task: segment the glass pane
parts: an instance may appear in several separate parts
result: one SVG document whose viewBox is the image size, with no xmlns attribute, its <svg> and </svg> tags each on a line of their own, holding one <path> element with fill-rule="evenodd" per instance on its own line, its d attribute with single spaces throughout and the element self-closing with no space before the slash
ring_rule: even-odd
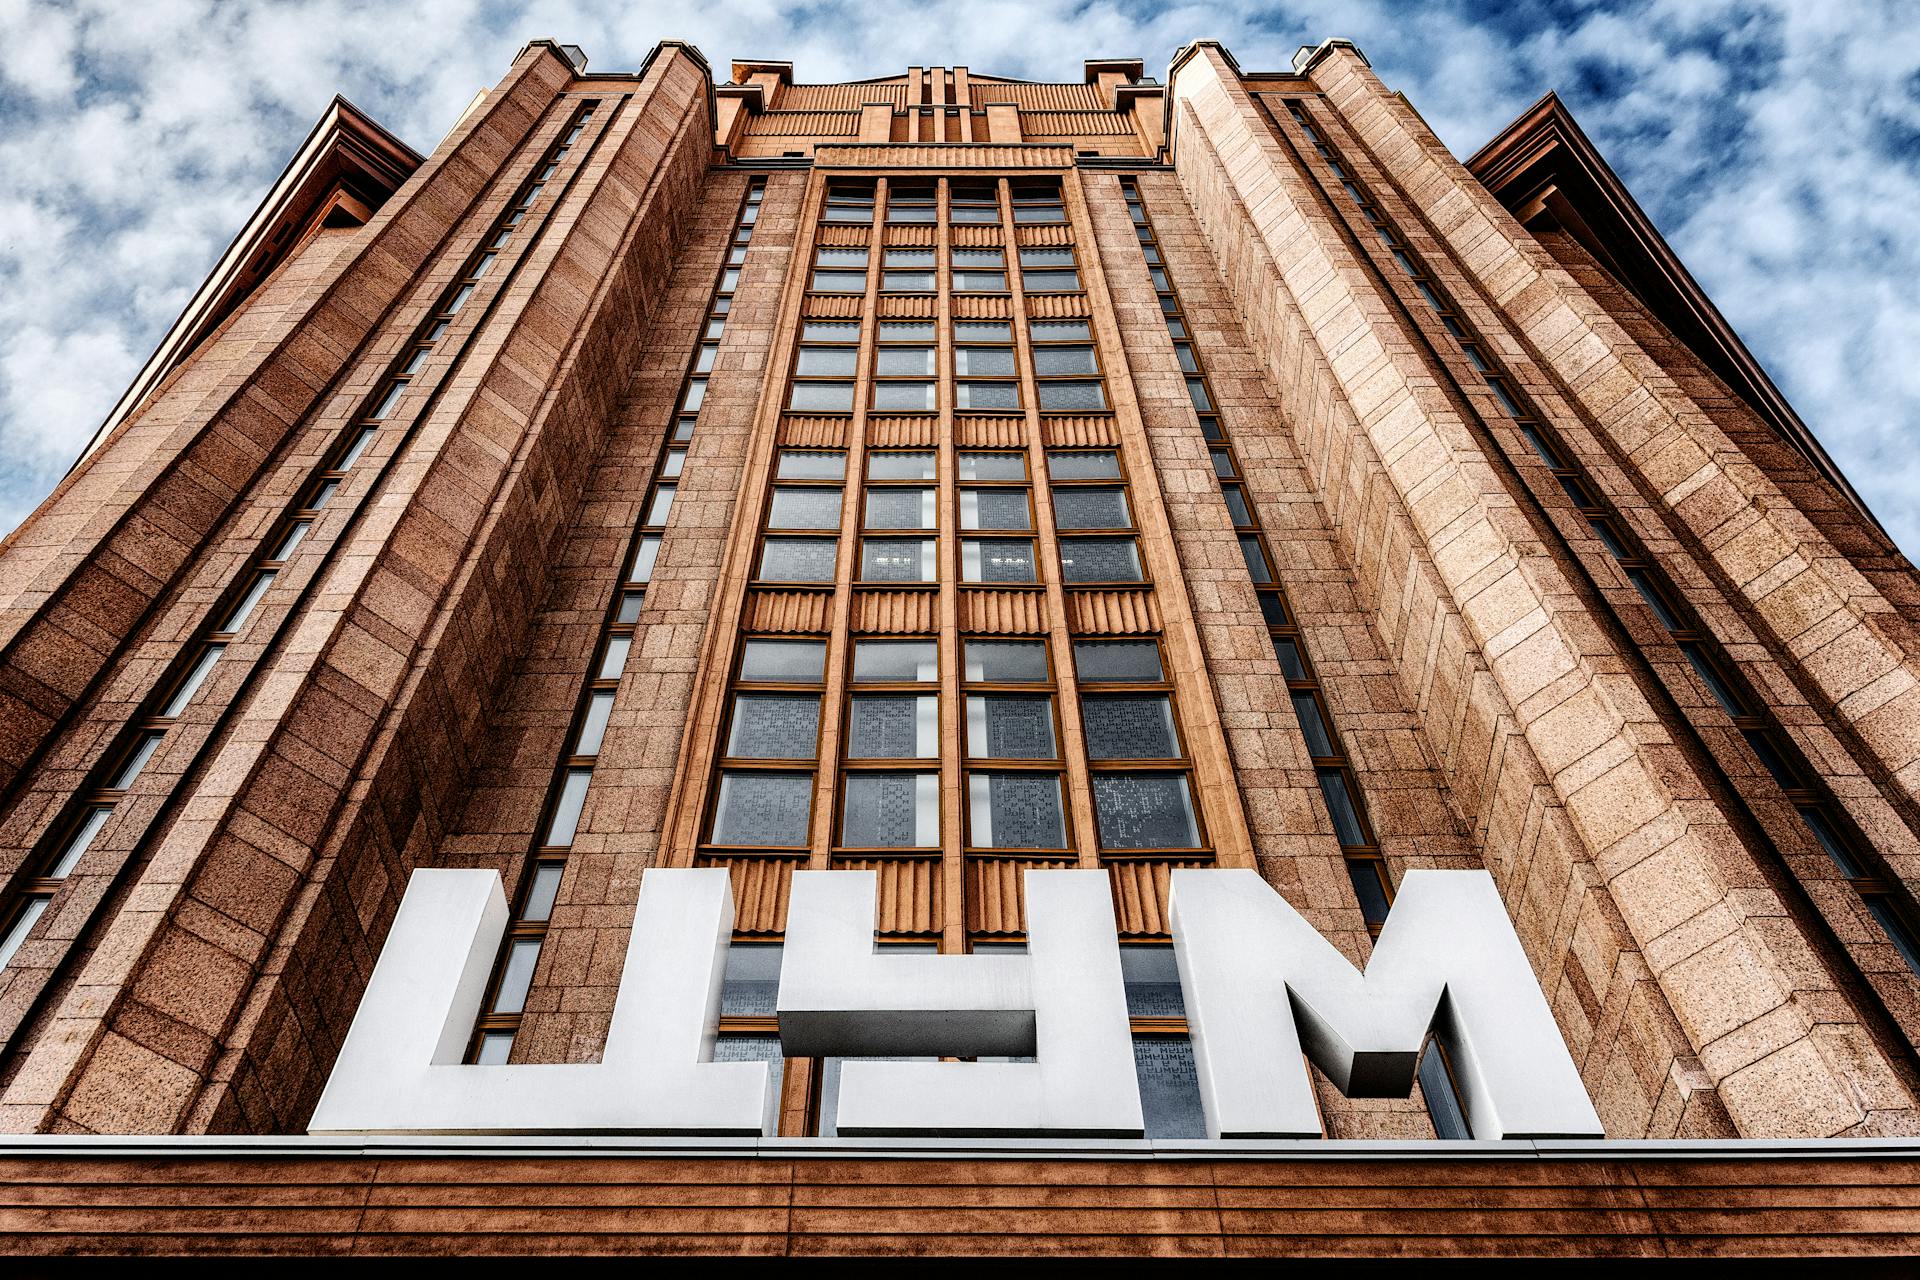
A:
<svg viewBox="0 0 1920 1280">
<path fill-rule="evenodd" d="M 1064 581 L 1071 583 L 1110 582 L 1135 582 L 1144 580 L 1137 550 L 1131 538 L 1080 538 L 1061 541 L 1061 556 Z"/>
<path fill-rule="evenodd" d="M 542 944 L 540 939 L 518 939 L 511 944 L 491 1011 L 496 1014 L 514 1014 L 523 1010 Z"/>
<path fill-rule="evenodd" d="M 1337 754 L 1327 725 L 1322 715 L 1316 696 L 1310 690 L 1293 691 L 1290 696 L 1310 754 L 1317 757 L 1329 757 Z"/>
<path fill-rule="evenodd" d="M 851 412 L 853 405 L 854 384 L 850 382 L 831 383 L 794 383 L 790 395 L 790 407 L 796 411 L 809 412 Z"/>
<path fill-rule="evenodd" d="M 1025 456 L 1017 453 L 962 452 L 958 454 L 958 473 L 961 480 L 1025 480 Z"/>
<path fill-rule="evenodd" d="M 936 526 L 935 515 L 936 491 L 932 489 L 902 488 L 868 489 L 866 496 L 865 526 L 869 528 L 886 529 L 932 529 Z"/>
<path fill-rule="evenodd" d="M 835 293 L 861 293 L 865 291 L 866 277 L 864 272 L 822 271 L 814 271 L 809 286 L 813 291 Z"/>
<path fill-rule="evenodd" d="M 642 583 L 650 581 L 657 559 L 661 543 L 661 536 L 656 534 L 642 536 L 637 543 L 627 579 L 630 582 Z"/>
<path fill-rule="evenodd" d="M 678 488 L 672 485 L 658 485 L 655 490 L 642 524 L 655 527 L 663 526 L 667 523 Z"/>
<path fill-rule="evenodd" d="M 845 847 L 868 848 L 913 848 L 939 845 L 938 811 L 939 789 L 937 774 L 851 773 L 845 781 L 840 844 Z"/>
<path fill-rule="evenodd" d="M 860 579 L 864 582 L 918 582 L 933 581 L 935 574 L 935 542 L 931 540 L 869 539 L 863 541 Z"/>
<path fill-rule="evenodd" d="M 956 407 L 965 410 L 1006 410 L 1019 408 L 1019 397 L 1017 383 L 1010 382 L 958 382 L 955 389 Z"/>
<path fill-rule="evenodd" d="M 1121 474 L 1117 453 L 1112 451 L 1050 451 L 1047 456 L 1049 472 L 1055 480 L 1120 479 Z"/>
<path fill-rule="evenodd" d="M 965 643 L 964 678 L 969 681 L 1020 683 L 1044 682 L 1049 678 L 1045 642 L 1034 640 L 986 640 L 968 639 Z"/>
<path fill-rule="evenodd" d="M 850 710 L 847 757 L 861 759 L 893 759 L 930 758 L 937 755 L 937 698 L 932 695 L 898 694 L 862 694 L 852 697 Z"/>
<path fill-rule="evenodd" d="M 744 644 L 739 676 L 742 681 L 815 682 L 822 680 L 826 645 L 823 641 L 750 639 Z"/>
<path fill-rule="evenodd" d="M 773 1016 L 776 1011 L 776 998 L 784 949 L 778 943 L 752 943 L 734 942 L 729 947 L 724 968 L 721 1002 L 721 1016 Z"/>
<path fill-rule="evenodd" d="M 882 321 L 879 326 L 878 339 L 883 343 L 909 342 L 922 343 L 933 343 L 936 339 L 936 327 L 931 321 Z"/>
<path fill-rule="evenodd" d="M 1389 904 L 1382 877 L 1383 864 L 1372 858 L 1349 858 L 1346 862 L 1346 869 L 1364 920 L 1372 924 L 1381 924 L 1387 919 Z"/>
<path fill-rule="evenodd" d="M 1129 1016 L 1184 1017 L 1186 1012 L 1175 954 L 1172 946 L 1121 945 L 1120 958 Z"/>
<path fill-rule="evenodd" d="M 123 790 L 130 786 L 155 753 L 165 735 L 164 730 L 150 730 L 139 735 L 128 750 L 122 761 L 106 783 L 107 788 L 113 790 Z"/>
<path fill-rule="evenodd" d="M 1132 524 L 1125 490 L 1117 488 L 1057 488 L 1052 492 L 1057 526 L 1063 530 L 1130 528 Z"/>
<path fill-rule="evenodd" d="M 951 251 L 952 264 L 956 270 L 965 269 L 999 269 L 1005 266 L 1004 252 L 996 248 L 956 248 Z"/>
<path fill-rule="evenodd" d="M 935 277 L 933 272 L 905 271 L 888 270 L 883 272 L 882 281 L 882 290 L 890 292 L 932 292 L 935 288 Z"/>
<path fill-rule="evenodd" d="M 1836 830 L 1823 813 L 1811 806 L 1798 808 L 1799 816 L 1834 863 L 1843 876 L 1852 879 L 1864 878 L 1865 873 Z"/>
<path fill-rule="evenodd" d="M 999 292 L 1006 290 L 1006 278 L 1004 272 L 964 271 L 954 271 L 952 279 L 955 292 Z"/>
<path fill-rule="evenodd" d="M 962 490 L 958 495 L 960 528 L 974 530 L 1026 530 L 1031 528 L 1028 498 L 1025 489 L 987 489 L 983 490 Z"/>
<path fill-rule="evenodd" d="M 609 638 L 603 651 L 601 663 L 596 672 L 596 679 L 619 679 L 632 644 L 631 636 L 615 636 Z"/>
<path fill-rule="evenodd" d="M 890 268 L 924 268 L 930 270 L 935 266 L 936 258 L 934 249 L 928 248 L 901 247 L 892 247 L 885 250 L 884 265 Z"/>
<path fill-rule="evenodd" d="M 663 478 L 678 478 L 683 474 L 687 451 L 683 448 L 674 448 L 668 450 L 665 455 L 660 473 Z"/>
<path fill-rule="evenodd" d="M 839 480 L 844 477 L 845 455 L 834 451 L 810 451 L 782 450 L 779 456 L 777 478 L 787 480 Z"/>
<path fill-rule="evenodd" d="M 856 322 L 806 320 L 803 324 L 801 337 L 804 342 L 856 343 L 860 335 L 860 325 Z"/>
<path fill-rule="evenodd" d="M 1150 640 L 1075 640 L 1074 657 L 1079 680 L 1083 683 L 1118 682 L 1155 682 L 1164 678 L 1156 641 Z"/>
<path fill-rule="evenodd" d="M 1023 268 L 1071 267 L 1074 263 L 1073 249 L 1066 246 L 1022 246 L 1019 251 L 1019 259 Z"/>
<path fill-rule="evenodd" d="M 547 862 L 536 866 L 521 915 L 522 920 L 532 922 L 546 921 L 550 918 L 564 870 L 561 863 Z"/>
<path fill-rule="evenodd" d="M 204 647 L 193 665 L 179 683 L 158 714 L 170 718 L 178 716 L 190 702 L 208 676 L 224 650 L 224 645 L 215 644 Z"/>
<path fill-rule="evenodd" d="M 975 773 L 969 774 L 970 845 L 980 848 L 1065 848 L 1065 835 L 1059 777 L 1046 773 Z"/>
<path fill-rule="evenodd" d="M 1094 759 L 1165 759 L 1179 757 L 1180 751 L 1168 697 L 1164 695 L 1086 696 L 1081 700 L 1088 756 Z"/>
<path fill-rule="evenodd" d="M 1191 1041 L 1185 1036 L 1142 1036 L 1133 1038 L 1135 1066 L 1147 1137 L 1151 1139 L 1201 1139 L 1208 1137 Z"/>
<path fill-rule="evenodd" d="M 1262 584 L 1270 583 L 1274 580 L 1264 551 L 1256 534 L 1241 534 L 1238 538 L 1239 547 L 1251 577 L 1255 583 Z"/>
<path fill-rule="evenodd" d="M 1364 846 L 1369 842 L 1343 772 L 1336 768 L 1324 768 L 1317 771 L 1318 781 L 1331 816 L 1338 842 L 1344 847 Z"/>
<path fill-rule="evenodd" d="M 508 1062 L 514 1040 L 514 1032 L 487 1032 L 481 1036 L 475 1058 L 475 1064 L 485 1066 L 503 1065 Z"/>
<path fill-rule="evenodd" d="M 221 632 L 232 633 L 240 629 L 275 579 L 276 571 L 267 570 L 256 573 L 241 596 L 227 614 L 218 628 Z"/>
<path fill-rule="evenodd" d="M 1034 343 L 1046 343 L 1070 341 L 1090 341 L 1090 326 L 1087 320 L 1032 320 L 1029 325 L 1029 334 Z"/>
<path fill-rule="evenodd" d="M 799 351 L 795 369 L 796 376 L 805 377 L 834 376 L 853 376 L 856 371 L 858 353 L 856 348 L 846 347 L 802 347 Z"/>
<path fill-rule="evenodd" d="M 878 480 L 886 479 L 929 480 L 935 478 L 935 454 L 931 451 L 876 451 L 868 454 L 867 463 L 868 478 Z"/>
<path fill-rule="evenodd" d="M 761 759 L 814 759 L 818 752 L 819 695 L 811 694 L 740 693 L 735 695 L 726 754 L 736 758 Z"/>
<path fill-rule="evenodd" d="M 961 345 L 978 343 L 1000 345 L 1009 345 L 1014 341 L 1011 323 L 1007 321 L 960 321 L 953 325 L 953 338 L 955 343 Z"/>
<path fill-rule="evenodd" d="M 81 820 L 64 842 L 57 857 L 47 871 L 46 879 L 65 879 L 79 862 L 112 813 L 112 806 L 96 805 L 85 810 Z"/>
<path fill-rule="evenodd" d="M 902 347 L 880 347 L 876 353 L 876 375 L 883 377 L 931 377 L 936 371 L 934 350 L 930 348 Z"/>
<path fill-rule="evenodd" d="M 807 843 L 807 830 L 813 784 L 812 775 L 756 772 L 728 772 L 722 774 L 713 818 L 712 839 L 715 843 L 748 846 L 799 846 Z"/>
<path fill-rule="evenodd" d="M 1287 610 L 1283 596 L 1278 590 L 1259 591 L 1257 598 L 1264 621 L 1270 626 L 1283 626 L 1288 624 Z"/>
<path fill-rule="evenodd" d="M 1052 697 L 973 693 L 967 700 L 968 755 L 978 758 L 1007 759 L 1052 759 L 1057 757 L 1053 727 Z"/>
<path fill-rule="evenodd" d="M 1213 407 L 1207 392 L 1204 381 L 1199 378 L 1188 378 L 1186 384 L 1192 404 L 1196 411 L 1204 413 L 1211 412 Z"/>
<path fill-rule="evenodd" d="M 827 267 L 850 268 L 864 268 L 868 262 L 868 251 L 863 247 L 845 247 L 823 246 L 816 249 L 815 256 L 816 265 Z"/>
<path fill-rule="evenodd" d="M 961 544 L 962 580 L 968 582 L 993 583 L 1031 583 L 1037 581 L 1034 546 L 1030 541 L 1007 539 L 964 539 Z"/>
<path fill-rule="evenodd" d="M 567 769 L 542 841 L 545 846 L 562 847 L 570 845 L 576 833 L 591 778 L 591 770 L 583 768 Z"/>
<path fill-rule="evenodd" d="M 288 559 L 313 526 L 311 520 L 299 520 L 289 526 L 275 547 L 265 558 L 270 560 L 283 561 Z"/>
<path fill-rule="evenodd" d="M 1421 1089 L 1434 1129 L 1436 1138 L 1444 1140 L 1464 1140 L 1473 1137 L 1461 1103 L 1447 1071 L 1437 1038 L 1430 1039 L 1420 1059 L 1417 1073 Z"/>
<path fill-rule="evenodd" d="M 1273 637 L 1273 646 L 1276 658 L 1281 666 L 1285 678 L 1289 680 L 1304 680 L 1309 678 L 1303 656 L 1296 641 L 1279 637 Z"/>
<path fill-rule="evenodd" d="M 1058 375 L 1093 375 L 1099 373 L 1092 346 L 1044 346 L 1035 348 L 1033 353 L 1037 375 L 1041 376 Z"/>
<path fill-rule="evenodd" d="M 837 542 L 830 539 L 769 539 L 763 547 L 759 579 L 766 581 L 811 582 L 833 582 Z"/>
<path fill-rule="evenodd" d="M 955 350 L 955 373 L 960 376 L 1011 377 L 1017 374 L 1013 350 L 1009 347 L 960 347 Z"/>
<path fill-rule="evenodd" d="M 26 899 L 4 934 L 0 936 L 0 968 L 8 963 L 45 911 L 50 901 L 50 896 L 36 895 Z"/>
<path fill-rule="evenodd" d="M 1106 849 L 1192 848 L 1198 845 L 1198 832 L 1185 775 L 1127 774 L 1097 774 L 1091 779 L 1101 845 Z"/>
<path fill-rule="evenodd" d="M 852 680 L 859 682 L 925 682 L 937 679 L 937 645 L 931 640 L 861 640 L 855 642 Z"/>
<path fill-rule="evenodd" d="M 1237 527 L 1245 527 L 1254 524 L 1246 498 L 1244 489 L 1238 485 L 1227 485 L 1222 488 L 1223 496 L 1229 509 L 1231 522 Z"/>
<path fill-rule="evenodd" d="M 591 695 L 580 725 L 573 750 L 573 755 L 584 756 L 597 755 L 601 748 L 614 700 L 614 692 L 610 690 L 597 691 Z"/>
<path fill-rule="evenodd" d="M 936 388 L 934 383 L 876 382 L 873 388 L 873 408 L 881 410 L 916 412 L 934 410 L 936 403 Z"/>
<path fill-rule="evenodd" d="M 1045 381 L 1038 384 L 1039 407 L 1043 410 L 1073 412 L 1102 411 L 1106 408 L 1103 386 L 1099 381 Z"/>
</svg>

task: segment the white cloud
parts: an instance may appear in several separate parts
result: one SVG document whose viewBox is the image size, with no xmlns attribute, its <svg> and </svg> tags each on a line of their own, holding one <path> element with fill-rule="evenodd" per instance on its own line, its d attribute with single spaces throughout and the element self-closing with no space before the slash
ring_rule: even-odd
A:
<svg viewBox="0 0 1920 1280">
<path fill-rule="evenodd" d="M 421 0 L 403 7 L 369 0 L 0 0 L 0 326 L 0 529 L 18 522 L 56 481 L 332 94 L 338 90 L 422 150 L 434 144 L 477 89 L 495 82 L 526 39 L 549 36 L 585 47 L 597 69 L 631 69 L 664 36 L 696 42 L 723 75 L 733 56 L 789 58 L 804 81 L 891 74 L 910 64 L 963 64 L 986 74 L 1078 80 L 1083 56 L 1141 56 L 1158 75 L 1177 46 L 1200 36 L 1222 40 L 1248 70 L 1285 67 L 1296 46 L 1334 35 L 1355 39 L 1387 82 L 1405 91 L 1456 153 L 1469 153 L 1547 88 L 1556 88 L 1897 538 L 1920 549 L 1920 459 L 1907 425 L 1920 414 L 1920 301 L 1908 282 L 1920 278 L 1920 26 L 1896 0 L 1636 0 L 1513 9 L 1444 0 L 1417 7 L 1385 0 L 1138 6 L 1110 0 L 933 0 L 907 8 L 856 2 L 661 0 L 630 6 L 571 0 Z"/>
</svg>

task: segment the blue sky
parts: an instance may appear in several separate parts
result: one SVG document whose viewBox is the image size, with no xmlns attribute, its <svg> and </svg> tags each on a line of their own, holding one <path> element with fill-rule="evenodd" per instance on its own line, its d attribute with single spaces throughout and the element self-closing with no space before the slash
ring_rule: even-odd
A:
<svg viewBox="0 0 1920 1280">
<path fill-rule="evenodd" d="M 1905 550 L 1920 546 L 1920 270 L 1920 9 L 1892 0 L 1659 0 L 1388 3 L 1336 0 L 1281 4 L 1082 4 L 1037 0 L 924 0 L 917 4 L 423 0 L 403 6 L 351 0 L 99 0 L 63 5 L 0 0 L 0 475 L 0 531 L 14 527 L 57 481 L 334 92 L 342 92 L 420 150 L 429 151 L 477 89 L 494 84 L 525 40 L 548 36 L 584 47 L 597 69 L 631 70 L 661 37 L 695 42 L 722 73 L 733 57 L 788 58 L 802 81 L 894 74 L 911 64 L 965 65 L 984 73 L 1077 81 L 1084 56 L 1141 56 L 1158 76 L 1177 46 L 1202 36 L 1223 40 L 1246 69 L 1284 68 L 1296 46 L 1336 35 L 1356 41 L 1388 84 L 1405 91 L 1457 155 L 1468 155 L 1548 88 L 1555 88 Z"/>
</svg>

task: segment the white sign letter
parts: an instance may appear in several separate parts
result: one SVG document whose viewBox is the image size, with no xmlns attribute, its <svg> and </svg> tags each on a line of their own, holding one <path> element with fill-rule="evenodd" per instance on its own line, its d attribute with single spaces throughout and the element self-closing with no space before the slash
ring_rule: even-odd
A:
<svg viewBox="0 0 1920 1280">
<path fill-rule="evenodd" d="M 652 1134 L 759 1135 L 762 1131 L 768 1080 L 765 1062 L 712 1063 L 722 979 L 734 915 L 728 872 L 722 869 L 653 869 L 645 871 L 602 1062 L 594 1064 L 463 1065 L 462 1061 L 509 916 L 498 874 L 487 870 L 418 870 L 414 874 L 310 1127 L 312 1133 L 521 1133 L 622 1132 Z"/>
<path fill-rule="evenodd" d="M 887 955 L 875 945 L 876 875 L 868 870 L 794 873 L 777 1010 L 783 1047 L 788 1056 L 920 1055 L 1037 1057 L 1033 1063 L 846 1062 L 841 1068 L 837 1130 L 844 1135 L 1020 1135 L 1141 1136 L 1143 1127 L 1109 880 L 1104 871 L 1026 871 L 1027 955 Z"/>
<path fill-rule="evenodd" d="M 1174 870 L 1170 917 L 1210 1137 L 1317 1137 L 1321 1134 L 1302 1051 L 1349 1097 L 1407 1097 L 1429 1028 L 1438 1026 L 1448 1043 L 1475 1139 L 1605 1136 L 1496 889 L 1486 871 L 1408 871 L 1363 975 L 1252 870 Z"/>
</svg>

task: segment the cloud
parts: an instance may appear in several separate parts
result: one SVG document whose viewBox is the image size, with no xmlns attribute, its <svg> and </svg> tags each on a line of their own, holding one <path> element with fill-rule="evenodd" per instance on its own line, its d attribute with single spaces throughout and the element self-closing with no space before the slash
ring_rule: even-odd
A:
<svg viewBox="0 0 1920 1280">
<path fill-rule="evenodd" d="M 721 71 L 734 56 L 791 59 L 801 79 L 823 81 L 894 73 L 910 64 L 962 64 L 984 73 L 1077 81 L 1084 56 L 1142 56 L 1157 74 L 1177 47 L 1199 36 L 1223 40 L 1247 69 L 1284 68 L 1296 46 L 1336 35 L 1356 40 L 1388 84 L 1404 90 L 1457 154 L 1470 153 L 1549 87 L 1557 90 L 1898 540 L 1920 550 L 1920 457 L 1908 426 L 1920 413 L 1920 182 L 1920 27 L 1898 0 L 1540 0 L 1493 6 L 1463 0 L 1128 4 L 1105 0 L 933 0 L 910 7 L 835 0 L 663 0 L 632 6 L 569 0 L 423 0 L 404 6 L 356 0 L 92 0 L 0 0 L 0 325 L 0 530 L 19 522 L 56 482 L 336 90 L 424 151 L 442 135 L 477 89 L 495 83 L 524 41 L 546 35 L 585 47 L 597 69 L 631 69 L 662 36 L 694 41 Z"/>
</svg>

